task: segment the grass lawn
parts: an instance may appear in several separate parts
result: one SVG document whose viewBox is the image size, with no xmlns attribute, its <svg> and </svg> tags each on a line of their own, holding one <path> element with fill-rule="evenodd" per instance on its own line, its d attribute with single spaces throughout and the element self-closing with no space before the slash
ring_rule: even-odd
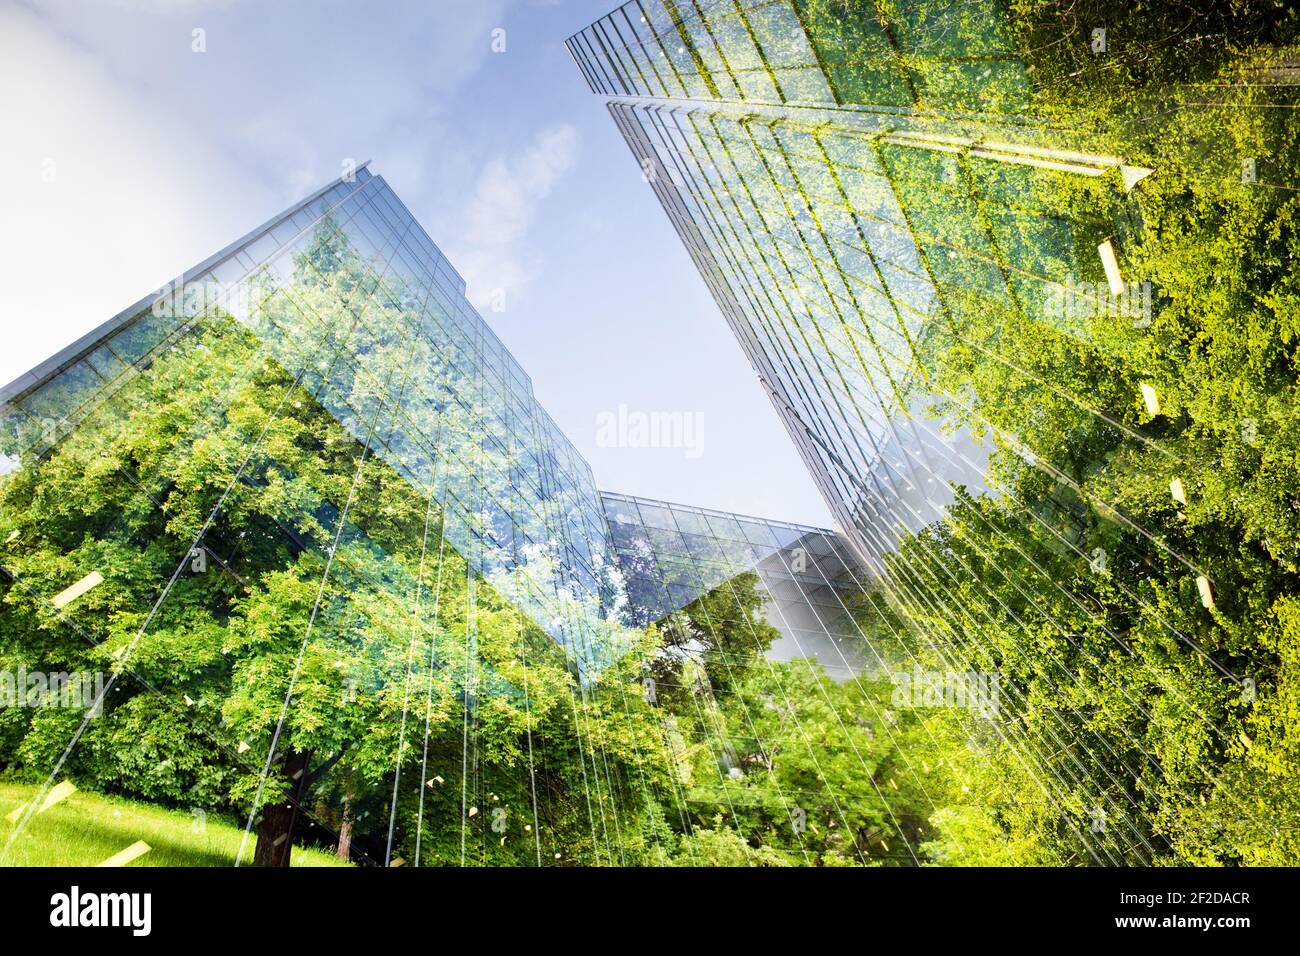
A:
<svg viewBox="0 0 1300 956">
<path fill-rule="evenodd" d="M 27 828 L 10 849 L 7 866 L 95 866 L 141 840 L 152 849 L 128 865 L 135 866 L 233 866 L 243 832 L 241 827 L 210 815 L 201 829 L 189 813 L 111 796 L 79 791 L 31 818 Z M 0 848 L 5 844 L 16 825 L 7 820 L 9 813 L 34 799 L 37 786 L 0 781 Z M 316 849 L 293 848 L 293 866 L 345 866 L 333 854 Z M 251 836 L 244 862 L 250 864 L 254 840 Z"/>
</svg>

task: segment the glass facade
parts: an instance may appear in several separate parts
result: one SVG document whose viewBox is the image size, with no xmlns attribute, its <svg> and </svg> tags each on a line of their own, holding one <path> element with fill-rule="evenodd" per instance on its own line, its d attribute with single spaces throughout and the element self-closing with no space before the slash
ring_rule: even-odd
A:
<svg viewBox="0 0 1300 956">
<path fill-rule="evenodd" d="M 663 620 L 707 594 L 727 592 L 731 580 L 741 575 L 753 575 L 763 599 L 761 618 L 781 633 L 767 654 L 773 660 L 815 659 L 828 674 L 841 681 L 871 670 L 882 672 L 886 661 L 869 658 L 881 650 L 866 641 L 850 610 L 862 600 L 862 571 L 842 535 L 832 531 L 605 492 L 602 496 L 617 560 L 627 591 L 631 620 L 646 624 Z"/>
<path fill-rule="evenodd" d="M 529 378 L 464 298 L 464 283 L 381 177 L 364 167 L 293 207 L 5 389 L 3 507 L 5 622 L 1 669 L 7 674 L 96 673 L 97 700 L 78 710 L 5 708 L 6 764 L 46 778 L 45 793 L 67 781 L 238 818 L 246 834 L 229 859 L 269 864 L 288 851 L 290 834 L 341 844 L 343 858 L 382 863 L 479 862 L 497 840 L 478 807 L 512 798 L 516 814 L 549 761 L 573 760 L 552 808 L 559 818 L 593 808 L 590 852 L 597 855 L 596 810 L 613 814 L 616 769 L 590 764 L 600 750 L 583 715 L 589 692 L 631 647 L 633 635 L 614 618 L 606 523 L 589 467 L 535 400 Z M 41 844 L 24 816 L 4 847 L 11 861 Z M 536 834 L 505 859 L 541 863 L 545 843 Z M 538 818 L 529 827 L 548 826 L 546 842 L 565 842 L 561 823 Z M 109 760 L 102 755 L 133 733 L 142 743 Z M 516 732 L 528 741 L 527 770 L 520 774 Z M 564 742 L 533 751 L 534 733 Z M 308 799 L 305 780 L 329 773 Z"/>
<path fill-rule="evenodd" d="M 220 318 L 252 331 L 260 349 L 241 373 L 252 373 L 257 359 L 279 363 L 366 451 L 401 475 L 443 510 L 446 538 L 482 576 L 496 580 L 586 667 L 591 661 L 557 594 L 599 611 L 607 532 L 589 467 L 533 396 L 531 380 L 466 300 L 462 280 L 385 182 L 363 166 L 352 176 L 302 202 L 10 385 L 3 393 L 8 469 L 36 459 L 131 392 L 131 382 L 162 355 Z M 309 299 L 326 280 L 342 284 L 333 302 L 314 306 Z M 346 329 L 324 308 L 358 315 Z"/>
<path fill-rule="evenodd" d="M 924 103 L 948 109 L 974 110 L 992 107 L 1007 111 L 1027 106 L 1027 75 L 1002 21 L 990 14 L 1000 8 L 985 2 L 954 8 L 917 0 L 896 3 L 846 3 L 833 0 L 754 0 L 750 2 L 700 2 L 693 0 L 646 2 L 631 0 L 571 38 L 569 46 L 592 90 L 607 95 L 638 95 L 807 106 L 860 106 L 901 109 Z"/>
<path fill-rule="evenodd" d="M 1267 652 L 1248 664 L 1218 643 L 1250 614 L 1227 611 L 1219 596 L 1255 586 L 1248 571 L 1223 560 L 1220 535 L 1188 484 L 1209 492 L 1256 435 L 1258 408 L 1291 401 L 1280 379 L 1216 389 L 1224 371 L 1199 358 L 1252 337 L 1225 301 L 1198 293 L 1260 268 L 1273 288 L 1277 246 L 1250 224 L 1282 213 L 1297 183 L 1291 29 L 1280 14 L 1212 8 L 1135 10 L 1093 1 L 1063 17 L 1048 3 L 799 0 L 633 0 L 568 39 L 569 50 L 591 90 L 601 97 L 766 389 L 834 513 L 896 619 L 915 636 L 915 665 L 999 675 L 1004 709 L 992 732 L 1016 756 L 1078 849 L 1095 863 L 1160 859 L 1177 839 L 1200 846 L 1201 832 L 1170 837 L 1169 819 L 1204 798 L 1204 781 L 1169 758 L 1162 708 L 1171 700 L 1192 729 L 1232 748 L 1224 723 L 1273 665 Z M 1130 638 L 1137 629 L 1176 645 L 1199 675 L 1196 695 L 1168 672 L 1169 660 Z M 1224 222 L 1252 237 L 1216 259 Z M 1238 530 L 1277 557 L 1275 545 L 1258 527 Z M 1124 717 L 1098 719 L 1106 700 L 1123 697 Z M 1213 416 L 1198 396 L 1214 391 L 1221 402 Z M 1223 811 L 1260 821 L 1252 807 Z"/>
<path fill-rule="evenodd" d="M 529 378 L 465 299 L 465 284 L 384 181 L 363 167 L 305 199 L 1 390 L 0 394 L 0 862 L 259 863 L 419 865 L 619 865 L 1292 863 L 1297 857 L 1294 664 L 1300 639 L 1296 338 L 1300 160 L 1294 27 L 1278 11 L 1198 3 L 1154 10 L 1098 0 L 1073 5 L 915 0 L 633 0 L 568 41 L 577 65 L 609 111 L 703 276 L 835 515 L 838 531 L 599 491 L 585 462 L 536 401 Z"/>
<path fill-rule="evenodd" d="M 904 744 L 903 720 L 891 709 L 887 681 L 903 666 L 896 643 L 872 629 L 877 620 L 873 594 L 847 540 L 830 530 L 607 492 L 602 494 L 618 568 L 626 587 L 629 619 L 648 626 L 661 649 L 646 661 L 640 676 L 641 694 L 655 708 L 671 784 L 665 804 L 698 830 L 767 830 L 766 845 L 784 847 L 794 861 L 812 862 L 818 856 L 858 864 L 917 862 L 917 824 L 910 809 L 894 801 L 888 780 L 897 773 L 920 779 Z M 734 864 L 757 862 L 743 853 L 731 858 Z"/>
<path fill-rule="evenodd" d="M 1042 130 L 1008 121 L 1008 110 L 1027 101 L 1026 70 L 1010 51 L 997 4 L 977 4 L 961 14 L 939 12 L 936 4 L 913 4 L 916 20 L 882 18 L 868 5 L 758 2 L 711 4 L 626 4 L 568 42 L 593 91 L 610 95 L 609 110 L 720 304 L 839 519 L 865 555 L 879 562 L 901 532 L 914 532 L 942 516 L 957 487 L 982 492 L 987 453 L 928 389 L 927 343 L 970 312 L 1004 307 L 1086 338 L 1080 314 L 1050 315 L 1044 305 L 1058 300 L 1069 283 L 1106 281 L 1095 249 L 1125 210 L 1125 184 L 1143 172 L 1114 157 L 1047 147 Z M 1088 196 L 1064 210 L 1058 201 L 1063 179 Z M 953 119 L 935 109 L 976 109 L 985 116 Z M 987 103 L 963 102 L 985 91 Z"/>
</svg>

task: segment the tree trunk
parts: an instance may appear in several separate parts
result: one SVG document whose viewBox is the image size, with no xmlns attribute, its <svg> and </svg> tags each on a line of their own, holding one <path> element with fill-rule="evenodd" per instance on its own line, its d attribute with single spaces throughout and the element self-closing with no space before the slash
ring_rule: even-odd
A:
<svg viewBox="0 0 1300 956">
<path fill-rule="evenodd" d="M 253 862 L 255 866 L 274 867 L 290 867 L 294 827 L 297 814 L 296 804 L 283 795 L 277 801 L 263 806 Z M 282 769 L 286 791 L 295 794 L 300 799 L 305 789 L 307 762 L 307 754 L 290 749 Z"/>
<path fill-rule="evenodd" d="M 351 835 L 353 823 L 350 813 L 351 809 L 349 801 L 345 798 L 343 806 L 343 813 L 336 853 L 339 860 L 350 861 L 350 855 Z"/>
</svg>

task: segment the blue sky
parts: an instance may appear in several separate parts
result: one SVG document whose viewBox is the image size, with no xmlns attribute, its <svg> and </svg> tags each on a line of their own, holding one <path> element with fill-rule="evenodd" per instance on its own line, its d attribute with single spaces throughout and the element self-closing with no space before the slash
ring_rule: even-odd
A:
<svg viewBox="0 0 1300 956">
<path fill-rule="evenodd" d="M 827 510 L 743 354 L 598 97 L 590 94 L 562 44 L 566 37 L 615 6 L 615 0 L 379 0 L 369 3 L 228 0 L 0 0 L 0 111 L 10 135 L 0 157 L 0 259 L 6 265 L 0 300 L 6 347 L 0 355 L 0 379 L 8 380 L 342 171 L 344 161 L 370 159 L 469 281 L 469 294 L 533 379 L 537 395 L 611 490 L 821 525 L 830 523 Z M 698 415 L 700 449 L 603 447 L 597 423 L 623 405 L 630 412 Z M 494 289 L 504 290 L 504 312 L 485 307 Z M 504 30 L 505 52 L 492 52 L 493 30 Z M 206 52 L 194 52 L 195 30 L 201 30 Z"/>
</svg>

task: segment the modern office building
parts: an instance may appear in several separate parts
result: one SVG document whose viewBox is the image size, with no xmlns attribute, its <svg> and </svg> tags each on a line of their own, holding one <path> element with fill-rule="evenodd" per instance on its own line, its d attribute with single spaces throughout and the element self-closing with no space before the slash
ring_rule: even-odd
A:
<svg viewBox="0 0 1300 956">
<path fill-rule="evenodd" d="M 731 581 L 745 574 L 755 574 L 764 601 L 761 617 L 782 635 L 767 652 L 771 660 L 812 659 L 839 681 L 864 673 L 882 674 L 889 666 L 884 650 L 869 643 L 853 615 L 864 595 L 865 574 L 843 536 L 829 530 L 604 492 L 602 497 L 617 563 L 624 576 L 631 620 L 640 623 L 662 622 L 707 593 L 725 592 Z"/>
<path fill-rule="evenodd" d="M 927 383 L 928 342 L 985 309 L 1011 309 L 1084 337 L 1082 314 L 1048 314 L 1068 286 L 1107 281 L 1097 244 L 1113 233 L 1128 190 L 1148 172 L 1114 157 L 1070 148 L 1019 116 L 1032 99 L 1025 66 L 1012 49 L 999 3 L 968 4 L 957 13 L 940 4 L 914 3 L 893 20 L 871 5 L 757 0 L 751 3 L 627 3 L 569 39 L 569 48 L 592 90 L 607 97 L 608 109 L 717 300 L 817 479 L 834 514 L 869 559 L 878 563 L 902 530 L 915 531 L 941 517 L 958 487 L 982 492 L 987 450 L 971 440 L 965 395 L 934 395 Z M 1054 204 L 1061 180 L 1077 180 L 1095 201 L 1088 216 Z"/>
<path fill-rule="evenodd" d="M 1166 693 L 1177 693 L 1105 618 L 1117 607 L 1147 608 L 1146 568 L 1165 567 L 1191 615 L 1215 610 L 1214 583 L 1189 542 L 1171 544 L 1164 517 L 1136 519 L 1115 478 L 1091 479 L 1139 460 L 1149 500 L 1187 506 L 1188 463 L 1166 449 L 1147 424 L 1162 414 L 1157 374 L 1150 329 L 1167 294 L 1138 269 L 1173 272 L 1196 257 L 1195 246 L 1143 225 L 1195 196 L 1184 222 L 1247 202 L 1269 202 L 1294 190 L 1294 151 L 1285 123 L 1296 103 L 1284 49 L 1265 45 L 1229 67 L 1222 34 L 1236 22 L 1205 7 L 1192 31 L 1180 15 L 1141 19 L 1116 5 L 1092 4 L 1068 19 L 991 0 L 964 3 L 804 0 L 631 0 L 569 38 L 568 48 L 590 90 L 601 97 L 873 581 L 937 661 L 1003 672 L 1004 718 L 997 727 L 1096 860 L 1152 859 L 1159 852 L 1131 753 L 1156 762 L 1133 735 L 1096 733 L 1078 686 L 1124 687 L 1103 661 L 1110 650 L 1137 661 Z M 1246 680 L 1165 617 L 1155 625 L 1207 667 L 1229 700 Z M 1005 643 L 1005 634 L 1050 633 L 1069 648 L 1091 627 L 1108 650 L 1079 658 Z M 1242 26 L 1242 37 L 1288 37 L 1262 16 Z M 1089 831 L 1089 815 L 1126 821 L 1123 827 Z M 1042 707 L 1052 714 L 1046 728 L 1025 729 Z M 1267 161 L 1271 183 L 1260 189 L 1256 163 Z"/>
<path fill-rule="evenodd" d="M 589 467 L 534 398 L 530 379 L 465 299 L 462 280 L 385 182 L 363 165 L 338 182 L 308 197 L 63 350 L 3 389 L 6 464 L 10 470 L 41 455 L 120 395 L 130 395 L 131 383 L 160 356 L 222 315 L 256 334 L 258 358 L 278 362 L 373 456 L 403 476 L 421 495 L 438 504 L 446 537 L 482 578 L 496 581 L 587 669 L 601 654 L 583 644 L 582 625 L 560 609 L 559 593 L 599 615 L 602 605 L 599 582 L 607 551 L 606 526 Z M 339 282 L 334 301 L 312 303 L 313 292 Z"/>
</svg>

